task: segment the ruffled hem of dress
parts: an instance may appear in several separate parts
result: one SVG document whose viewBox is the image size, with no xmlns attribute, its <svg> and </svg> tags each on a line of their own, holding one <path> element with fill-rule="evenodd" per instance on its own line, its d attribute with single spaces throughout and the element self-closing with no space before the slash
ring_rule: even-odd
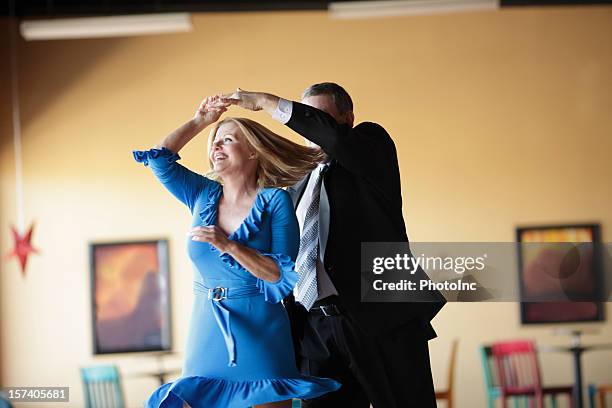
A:
<svg viewBox="0 0 612 408">
<path fill-rule="evenodd" d="M 341 384 L 332 379 L 306 376 L 301 376 L 294 378 L 238 381 L 197 376 L 182 377 L 174 382 L 165 384 L 156 390 L 149 398 L 146 404 L 146 408 L 183 408 L 184 401 L 192 408 L 243 408 L 265 403 L 288 400 L 295 398 L 302 399 L 310 399 L 318 397 L 326 393 L 335 391 L 340 388 Z"/>
<path fill-rule="evenodd" d="M 181 159 L 178 153 L 173 152 L 165 147 L 160 148 L 162 149 L 153 148 L 148 150 L 142 151 L 133 151 L 134 158 L 137 162 L 142 163 L 146 166 L 148 166 L 150 160 L 156 159 L 160 157 L 167 158 L 169 164 L 175 161 Z"/>
<path fill-rule="evenodd" d="M 289 256 L 282 254 L 261 254 L 271 258 L 276 262 L 279 268 L 280 276 L 278 280 L 274 282 L 266 281 L 258 278 L 256 284 L 260 291 L 264 296 L 265 301 L 272 303 L 278 303 L 288 295 L 290 294 L 298 280 L 299 277 L 297 273 L 294 269 L 294 263 Z"/>
</svg>

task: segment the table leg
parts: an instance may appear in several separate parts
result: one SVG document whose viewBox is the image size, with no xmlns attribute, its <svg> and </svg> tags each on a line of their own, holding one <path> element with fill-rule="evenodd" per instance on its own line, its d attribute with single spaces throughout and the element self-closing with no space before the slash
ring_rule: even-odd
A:
<svg viewBox="0 0 612 408">
<path fill-rule="evenodd" d="M 581 356 L 584 348 L 578 347 L 573 347 L 572 352 L 574 360 L 574 388 L 575 408 L 583 408 L 583 396 L 582 383 L 581 360 Z"/>
</svg>

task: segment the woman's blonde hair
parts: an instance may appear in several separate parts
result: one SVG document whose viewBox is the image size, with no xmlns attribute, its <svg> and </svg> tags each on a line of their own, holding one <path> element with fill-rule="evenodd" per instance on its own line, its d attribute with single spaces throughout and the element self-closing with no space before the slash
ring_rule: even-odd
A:
<svg viewBox="0 0 612 408">
<path fill-rule="evenodd" d="M 326 159 L 326 155 L 321 149 L 304 146 L 285 139 L 255 121 L 245 118 L 228 117 L 216 123 L 210 131 L 208 142 L 208 151 L 209 163 L 212 169 L 213 165 L 210 156 L 213 142 L 218 128 L 223 124 L 232 123 L 238 127 L 247 143 L 255 150 L 258 163 L 256 175 L 257 183 L 260 188 L 267 187 L 286 187 L 294 184 L 303 178 L 321 162 Z M 214 179 L 220 180 L 213 169 L 207 176 Z"/>
</svg>

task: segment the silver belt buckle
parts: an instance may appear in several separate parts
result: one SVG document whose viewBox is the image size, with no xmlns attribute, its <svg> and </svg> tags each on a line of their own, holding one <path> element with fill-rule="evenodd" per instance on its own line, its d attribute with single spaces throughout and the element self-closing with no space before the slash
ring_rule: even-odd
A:
<svg viewBox="0 0 612 408">
<path fill-rule="evenodd" d="M 216 287 L 208 290 L 208 299 L 211 300 L 219 302 L 220 301 L 227 298 L 227 288 L 223 287 Z"/>
<path fill-rule="evenodd" d="M 328 314 L 327 309 L 325 306 L 320 306 L 320 310 L 323 312 L 324 316 L 328 317 L 332 315 Z"/>
<path fill-rule="evenodd" d="M 324 306 L 319 306 L 320 310 L 323 312 L 324 316 L 329 317 L 334 315 L 329 313 L 328 313 L 327 309 L 333 307 L 334 307 L 335 310 L 335 305 L 322 305 Z"/>
</svg>

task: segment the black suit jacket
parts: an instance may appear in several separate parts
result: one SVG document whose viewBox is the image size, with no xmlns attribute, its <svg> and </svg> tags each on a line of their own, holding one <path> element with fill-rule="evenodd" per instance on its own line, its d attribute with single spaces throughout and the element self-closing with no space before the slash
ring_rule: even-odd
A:
<svg viewBox="0 0 612 408">
<path fill-rule="evenodd" d="M 286 125 L 321 147 L 332 160 L 322 182 L 328 195 L 330 216 L 329 231 L 324 259 L 325 268 L 339 294 L 342 303 L 365 330 L 376 335 L 405 324 L 412 324 L 422 328 L 423 335 L 428 339 L 435 337 L 435 333 L 429 322 L 437 313 L 446 301 L 437 291 L 434 295 L 437 302 L 383 303 L 361 303 L 361 242 L 408 242 L 402 211 L 402 202 L 400 180 L 396 149 L 392 139 L 380 125 L 368 122 L 361 123 L 353 128 L 347 125 L 339 125 L 332 116 L 323 111 L 294 101 L 292 115 Z M 303 181 L 290 188 L 296 206 L 307 183 Z M 286 303 L 290 317 L 294 319 L 300 308 L 290 300 Z M 422 269 L 417 272 L 417 276 L 428 278 Z"/>
</svg>

